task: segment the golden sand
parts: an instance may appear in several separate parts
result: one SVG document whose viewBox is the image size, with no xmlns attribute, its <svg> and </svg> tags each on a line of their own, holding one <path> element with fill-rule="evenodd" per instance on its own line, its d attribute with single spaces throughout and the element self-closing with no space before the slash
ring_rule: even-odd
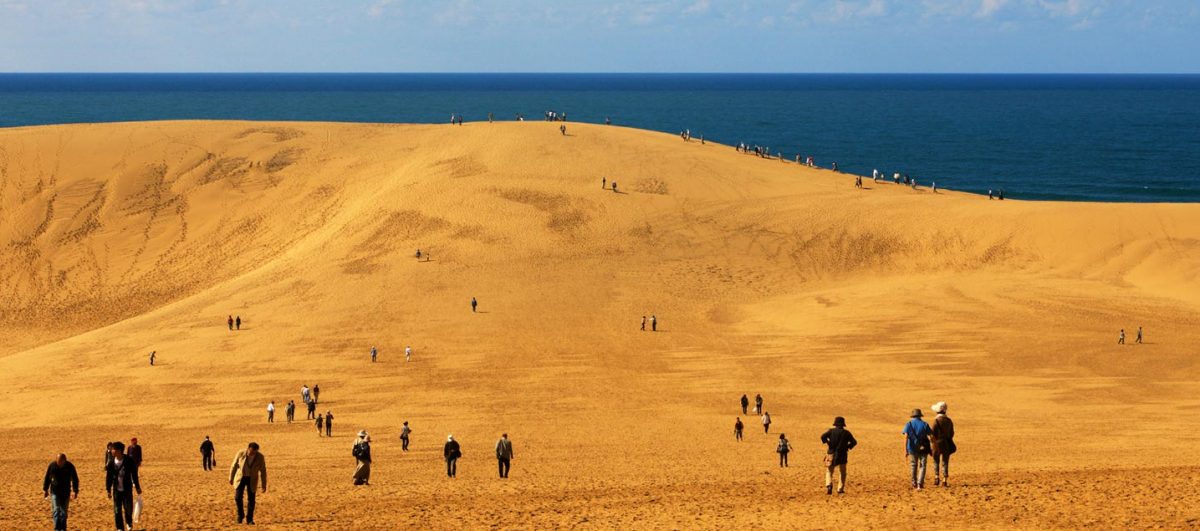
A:
<svg viewBox="0 0 1200 531">
<path fill-rule="evenodd" d="M 70 512 L 75 529 L 112 529 L 111 507 L 103 492 L 102 454 L 106 441 L 139 437 L 147 459 L 142 469 L 149 529 L 215 529 L 232 525 L 234 511 L 227 469 L 234 453 L 253 439 L 267 457 L 270 491 L 259 497 L 258 526 L 277 529 L 650 528 L 1143 527 L 1200 525 L 1200 366 L 1200 205 L 1022 202 L 870 182 L 857 191 L 852 177 L 651 132 L 593 125 L 532 122 L 448 126 L 218 122 L 162 122 L 0 129 L 0 471 L 0 528 L 49 528 L 49 508 L 39 489 L 45 466 L 61 450 L 79 467 L 84 489 Z M 950 489 L 909 490 L 901 430 L 911 409 L 946 400 L 958 432 Z M 818 436 L 841 414 L 861 444 L 851 453 L 847 496 L 825 496 Z M 336 416 L 333 439 L 319 438 L 299 407 L 296 425 L 280 421 L 302 384 L 320 384 L 322 404 Z M 770 435 L 750 416 L 744 443 L 734 442 L 732 428 L 741 394 L 762 394 L 774 421 Z M 351 486 L 353 434 L 363 428 L 374 438 L 372 486 Z M 492 447 L 502 431 L 510 434 L 516 454 L 510 479 L 498 480 Z M 440 447 L 450 432 L 464 444 L 458 480 L 446 479 Z M 216 442 L 218 471 L 203 472 L 197 447 L 207 433 Z M 777 467 L 777 432 L 792 440 L 791 468 Z M 397 436 L 404 419 L 414 428 L 412 451 L 402 454 Z M 641 315 L 658 315 L 660 332 L 639 332 Z M 231 313 L 246 322 L 238 333 L 224 326 Z M 279 407 L 274 425 L 264 422 L 269 400 Z M 618 181 L 621 194 L 601 189 L 601 178 Z M 1146 327 L 1145 345 L 1132 345 L 1138 325 Z M 1115 344 L 1122 327 L 1130 345 Z"/>
</svg>

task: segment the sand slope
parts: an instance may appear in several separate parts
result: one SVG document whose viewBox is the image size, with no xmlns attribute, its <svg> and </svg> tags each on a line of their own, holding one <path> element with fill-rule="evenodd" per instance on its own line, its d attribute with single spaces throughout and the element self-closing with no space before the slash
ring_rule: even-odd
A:
<svg viewBox="0 0 1200 531">
<path fill-rule="evenodd" d="M 259 524 L 271 528 L 797 528 L 929 526 L 1029 528 L 1191 526 L 1200 524 L 1200 387 L 1194 346 L 1200 338 L 1200 206 L 1008 202 L 872 182 L 856 191 L 850 177 L 645 131 L 579 124 L 511 123 L 424 126 L 221 122 L 160 122 L 0 129 L 0 412 L 0 468 L 15 478 L 1 486 L 0 528 L 42 526 L 49 513 L 37 490 L 46 462 L 64 450 L 82 471 L 85 493 L 73 507 L 73 524 L 90 530 L 112 525 L 99 465 L 105 441 L 139 436 L 148 457 L 142 472 L 151 529 L 218 528 L 232 523 L 231 491 L 221 474 L 201 471 L 197 446 L 212 434 L 221 468 L 251 439 L 268 455 L 271 489 L 260 500 Z M 900 431 L 910 409 L 948 400 L 959 431 L 953 488 L 910 493 Z M 823 494 L 818 437 L 835 415 L 845 415 L 862 446 L 852 453 L 850 495 L 832 501 Z M 282 406 L 304 383 L 321 385 L 322 405 L 336 415 L 334 439 L 318 438 L 309 423 L 282 424 Z M 740 394 L 762 393 L 775 422 L 769 436 L 749 417 L 746 441 L 735 444 L 731 432 Z M 370 488 L 351 487 L 353 432 L 365 428 L 375 436 L 375 471 Z M 511 434 L 518 454 L 510 480 L 496 480 L 491 448 L 502 430 Z M 446 480 L 439 453 L 447 432 L 464 442 L 459 480 Z M 792 467 L 780 470 L 773 452 L 778 430 L 793 440 Z M 1116 346 L 1116 331 L 1146 327 L 1146 345 Z M 402 455 L 396 435 L 403 419 L 415 429 L 413 451 Z M 655 313 L 660 332 L 638 332 L 639 317 Z M 269 399 L 281 406 L 274 425 L 263 422 Z M 224 328 L 229 313 L 246 319 L 242 332 Z M 618 181 L 622 194 L 600 189 L 600 178 Z M 432 254 L 427 263 L 411 257 L 417 247 Z M 380 348 L 381 362 L 369 364 L 370 346 Z M 403 363 L 404 345 L 413 345 L 415 360 Z"/>
</svg>

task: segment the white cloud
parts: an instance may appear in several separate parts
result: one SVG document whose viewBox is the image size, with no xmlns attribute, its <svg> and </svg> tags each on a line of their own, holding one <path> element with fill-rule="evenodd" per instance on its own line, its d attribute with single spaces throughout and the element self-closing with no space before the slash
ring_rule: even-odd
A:
<svg viewBox="0 0 1200 531">
<path fill-rule="evenodd" d="M 980 6 L 974 15 L 978 18 L 989 18 L 1006 5 L 1009 0 L 980 0 Z"/>
<path fill-rule="evenodd" d="M 711 8 L 711 0 L 698 0 L 688 6 L 681 12 L 685 15 L 698 15 L 707 13 Z"/>
</svg>

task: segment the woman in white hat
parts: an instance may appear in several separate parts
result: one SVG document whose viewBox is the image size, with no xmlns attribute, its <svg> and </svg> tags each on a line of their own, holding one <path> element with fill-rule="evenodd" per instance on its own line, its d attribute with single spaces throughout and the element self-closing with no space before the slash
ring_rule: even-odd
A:
<svg viewBox="0 0 1200 531">
<path fill-rule="evenodd" d="M 947 407 L 946 402 L 938 402 L 930 407 L 937 415 L 932 426 L 930 438 L 935 470 L 935 485 L 948 486 L 949 465 L 950 457 L 956 450 L 956 446 L 953 440 L 954 434 L 954 428 L 952 420 L 946 415 Z"/>
</svg>

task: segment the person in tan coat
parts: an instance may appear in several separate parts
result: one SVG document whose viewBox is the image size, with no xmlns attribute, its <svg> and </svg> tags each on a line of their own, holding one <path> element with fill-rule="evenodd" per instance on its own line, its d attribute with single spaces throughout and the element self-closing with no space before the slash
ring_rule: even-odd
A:
<svg viewBox="0 0 1200 531">
<path fill-rule="evenodd" d="M 255 442 L 251 442 L 245 450 L 238 452 L 231 467 L 230 474 L 230 485 L 236 485 L 235 496 L 237 511 L 237 521 L 240 525 L 244 519 L 247 524 L 253 525 L 256 496 L 255 490 L 261 485 L 262 492 L 267 492 L 267 476 L 265 458 L 259 451 L 259 445 Z M 246 490 L 248 490 L 248 505 L 247 510 L 243 511 L 243 500 Z"/>
</svg>

